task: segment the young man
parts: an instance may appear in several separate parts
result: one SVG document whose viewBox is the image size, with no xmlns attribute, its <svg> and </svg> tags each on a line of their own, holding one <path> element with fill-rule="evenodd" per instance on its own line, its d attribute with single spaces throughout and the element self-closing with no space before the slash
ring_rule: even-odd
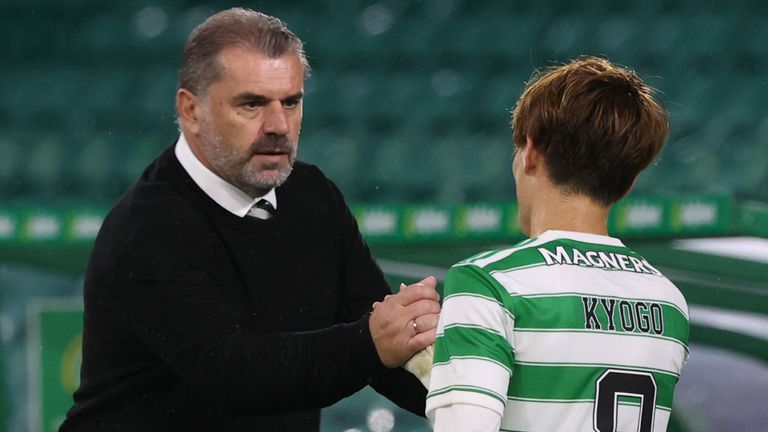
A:
<svg viewBox="0 0 768 432">
<path fill-rule="evenodd" d="M 517 103 L 513 116 L 515 154 L 513 163 L 521 228 L 529 239 L 509 249 L 480 253 L 453 266 L 447 274 L 426 410 L 437 431 L 599 431 L 665 431 L 670 414 L 674 388 L 687 355 L 689 322 L 686 302 L 678 289 L 648 262 L 606 232 L 610 207 L 629 192 L 639 173 L 650 164 L 661 149 L 668 132 L 668 116 L 651 89 L 633 72 L 600 58 L 584 57 L 550 70 L 531 81 Z"/>
<path fill-rule="evenodd" d="M 308 66 L 301 41 L 278 19 L 250 10 L 234 8 L 213 15 L 192 32 L 183 51 L 176 102 L 181 133 L 176 143 L 160 155 L 108 215 L 98 236 L 85 278 L 85 313 L 81 383 L 61 431 L 319 431 L 320 409 L 369 385 L 410 411 L 424 413 L 425 388 L 398 366 L 433 341 L 439 305 L 433 277 L 392 294 L 367 247 L 339 189 L 316 167 L 296 160 L 302 116 L 302 98 Z"/>
</svg>

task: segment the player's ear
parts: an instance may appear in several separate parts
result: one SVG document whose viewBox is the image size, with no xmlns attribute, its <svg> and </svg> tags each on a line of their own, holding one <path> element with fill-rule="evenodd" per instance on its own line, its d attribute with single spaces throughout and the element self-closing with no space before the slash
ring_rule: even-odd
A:
<svg viewBox="0 0 768 432">
<path fill-rule="evenodd" d="M 180 122 L 193 134 L 197 134 L 199 132 L 200 128 L 198 112 L 199 108 L 199 97 L 187 89 L 182 88 L 177 91 L 176 100 L 176 107 Z"/>
<path fill-rule="evenodd" d="M 540 152 L 536 147 L 533 142 L 532 138 L 529 135 L 526 139 L 526 144 L 522 151 L 523 173 L 530 174 L 534 173 L 541 163 L 542 159 L 542 156 Z"/>
</svg>

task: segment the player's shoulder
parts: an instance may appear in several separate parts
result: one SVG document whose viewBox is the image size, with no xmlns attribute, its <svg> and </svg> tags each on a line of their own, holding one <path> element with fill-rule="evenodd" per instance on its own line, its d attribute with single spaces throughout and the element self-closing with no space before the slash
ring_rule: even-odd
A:
<svg viewBox="0 0 768 432">
<path fill-rule="evenodd" d="M 453 268 L 466 267 L 476 268 L 486 273 L 492 273 L 499 270 L 513 270 L 539 264 L 543 262 L 543 258 L 537 247 L 543 245 L 545 242 L 538 238 L 530 238 L 508 247 L 484 251 L 476 254 L 456 263 Z"/>
<path fill-rule="evenodd" d="M 536 244 L 536 239 L 527 239 L 509 247 L 483 251 L 458 262 L 451 267 L 445 276 L 445 296 L 450 295 L 472 293 L 501 300 L 506 291 L 495 278 L 494 273 L 499 270 L 511 270 L 528 266 L 538 261 L 531 254 L 531 247 Z"/>
</svg>

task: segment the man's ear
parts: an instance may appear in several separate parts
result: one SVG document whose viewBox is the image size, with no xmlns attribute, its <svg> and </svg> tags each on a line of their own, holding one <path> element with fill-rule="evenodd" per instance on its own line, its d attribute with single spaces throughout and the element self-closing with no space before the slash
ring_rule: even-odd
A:
<svg viewBox="0 0 768 432">
<path fill-rule="evenodd" d="M 524 173 L 529 174 L 533 173 L 540 168 L 543 158 L 540 152 L 534 145 L 533 141 L 529 135 L 526 139 L 526 144 L 523 150 L 523 167 Z"/>
<path fill-rule="evenodd" d="M 179 119 L 183 126 L 191 133 L 195 135 L 199 133 L 200 127 L 198 113 L 200 100 L 197 95 L 186 89 L 182 89 L 177 90 L 176 101 L 176 106 Z"/>
</svg>

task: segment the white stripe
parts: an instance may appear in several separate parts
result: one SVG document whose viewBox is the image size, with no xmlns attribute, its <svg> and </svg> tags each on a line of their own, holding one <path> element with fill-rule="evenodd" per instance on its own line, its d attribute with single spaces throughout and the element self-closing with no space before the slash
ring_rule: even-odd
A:
<svg viewBox="0 0 768 432">
<path fill-rule="evenodd" d="M 471 326 L 479 326 L 493 331 L 509 340 L 514 326 L 514 319 L 507 310 L 494 300 L 472 295 L 453 295 L 446 298 L 443 304 L 437 330 L 438 335 L 443 334 L 445 326 L 450 326 L 458 324 L 467 324 Z"/>
<path fill-rule="evenodd" d="M 630 368 L 641 368 L 666 371 L 675 374 L 679 374 L 686 357 L 685 347 L 674 341 L 652 337 L 634 336 L 608 333 L 566 332 L 530 332 L 515 330 L 514 337 L 516 348 L 516 360 L 522 362 L 545 363 L 609 364 L 623 366 Z"/>
<path fill-rule="evenodd" d="M 505 367 L 495 362 L 478 358 L 460 358 L 452 358 L 448 363 L 435 364 L 432 369 L 432 373 L 429 391 L 434 392 L 449 386 L 455 386 L 468 385 L 485 389 L 500 396 L 502 399 L 506 399 L 510 371 Z"/>
<path fill-rule="evenodd" d="M 440 391 L 450 386 L 468 386 L 477 387 L 498 395 L 503 401 L 506 397 L 510 375 L 509 370 L 495 362 L 474 358 L 454 358 L 447 363 L 433 365 L 431 374 L 429 390 L 430 394 Z M 466 403 L 469 399 L 474 404 L 486 407 L 502 414 L 503 403 L 495 398 L 475 392 L 461 391 L 456 390 L 434 396 L 430 396 L 427 400 L 428 406 L 427 411 L 433 410 L 440 407 L 456 403 Z"/>
<path fill-rule="evenodd" d="M 669 280 L 652 275 L 595 269 L 589 269 L 576 266 L 560 265 L 525 269 L 520 271 L 504 273 L 494 273 L 492 277 L 498 281 L 509 293 L 523 296 L 534 295 L 549 295 L 563 293 L 574 293 L 610 297 L 635 298 L 647 301 L 658 301 L 674 305 L 688 318 L 687 305 L 684 298 L 678 289 Z"/>
<path fill-rule="evenodd" d="M 502 429 L 544 432 L 594 432 L 593 425 L 593 402 L 567 403 L 549 403 L 529 401 L 508 400 L 502 420 Z M 620 405 L 619 410 L 617 430 L 622 431 L 638 431 L 638 417 L 639 407 Z M 666 431 L 670 415 L 669 411 L 657 408 L 654 414 L 654 431 Z"/>
</svg>

